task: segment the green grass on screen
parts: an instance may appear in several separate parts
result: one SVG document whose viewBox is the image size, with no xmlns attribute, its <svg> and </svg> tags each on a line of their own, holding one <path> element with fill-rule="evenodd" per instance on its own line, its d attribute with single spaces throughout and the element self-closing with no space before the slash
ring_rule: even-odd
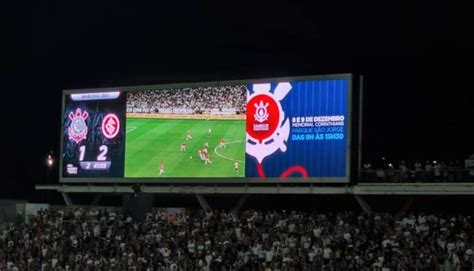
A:
<svg viewBox="0 0 474 271">
<path fill-rule="evenodd" d="M 169 178 L 174 177 L 244 177 L 245 173 L 245 120 L 189 120 L 167 119 L 140 119 L 128 118 L 126 124 L 125 177 L 138 177 L 142 178 L 151 177 Z M 209 145 L 209 152 L 212 163 L 206 165 L 199 159 L 198 149 L 203 147 L 207 141 Z M 159 165 L 162 160 L 165 166 L 165 175 L 159 176 Z M 225 140 L 227 147 L 214 149 L 219 145 L 221 137 Z M 234 160 L 239 161 L 239 174 L 234 173 Z M 186 140 L 186 134 L 188 130 L 192 131 L 193 140 Z M 184 142 L 188 145 L 185 152 L 180 152 L 180 145 Z M 207 136 L 209 126 L 212 131 L 211 136 Z"/>
</svg>

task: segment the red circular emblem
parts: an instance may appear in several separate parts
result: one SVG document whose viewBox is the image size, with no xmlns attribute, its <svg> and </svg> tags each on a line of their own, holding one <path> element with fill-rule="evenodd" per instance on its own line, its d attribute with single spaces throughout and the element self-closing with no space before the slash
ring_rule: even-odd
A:
<svg viewBox="0 0 474 271">
<path fill-rule="evenodd" d="M 102 122 L 102 132 L 105 137 L 109 139 L 112 139 L 116 137 L 119 132 L 120 128 L 120 122 L 117 116 L 116 115 L 111 113 L 105 116 Z"/>
<path fill-rule="evenodd" d="M 246 128 L 248 135 L 259 141 L 260 143 L 265 139 L 269 138 L 275 132 L 278 127 L 280 119 L 280 114 L 278 105 L 274 99 L 270 96 L 266 94 L 258 94 L 249 100 L 247 104 L 246 123 Z"/>
</svg>

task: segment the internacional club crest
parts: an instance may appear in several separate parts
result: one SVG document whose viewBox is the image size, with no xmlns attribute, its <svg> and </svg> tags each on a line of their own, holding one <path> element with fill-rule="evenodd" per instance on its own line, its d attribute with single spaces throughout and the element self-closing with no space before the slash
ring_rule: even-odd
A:
<svg viewBox="0 0 474 271">
<path fill-rule="evenodd" d="M 111 113 L 111 114 L 106 115 L 103 120 L 101 126 L 103 135 L 108 139 L 112 139 L 116 137 L 119 132 L 120 127 L 120 123 L 119 119 L 116 115 Z"/>
<path fill-rule="evenodd" d="M 288 141 L 290 130 L 290 122 L 283 111 L 280 103 L 292 88 L 290 82 L 282 82 L 277 85 L 272 94 L 271 89 L 271 84 L 252 84 L 253 94 L 247 93 L 247 114 L 246 129 L 247 133 L 246 152 L 250 155 L 256 158 L 259 163 L 262 163 L 263 159 L 280 149 L 283 153 L 287 150 L 286 143 Z"/>
<path fill-rule="evenodd" d="M 88 130 L 87 126 L 85 122 L 89 115 L 87 111 L 83 111 L 79 108 L 77 108 L 75 114 L 74 112 L 70 112 L 68 116 L 71 121 L 71 123 L 68 129 L 68 131 L 69 139 L 77 143 L 78 143 L 87 137 Z"/>
</svg>

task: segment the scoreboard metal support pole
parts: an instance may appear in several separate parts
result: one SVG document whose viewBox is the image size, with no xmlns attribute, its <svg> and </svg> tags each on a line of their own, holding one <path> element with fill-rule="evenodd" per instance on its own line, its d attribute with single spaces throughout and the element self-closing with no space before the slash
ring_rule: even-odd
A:
<svg viewBox="0 0 474 271">
<path fill-rule="evenodd" d="M 204 197 L 205 196 L 203 196 L 199 194 L 195 194 L 196 197 L 201 207 L 204 211 L 210 211 L 211 209 L 210 205 L 208 203 Z"/>
<path fill-rule="evenodd" d="M 362 180 L 361 179 L 362 173 L 362 149 L 363 123 L 363 78 L 362 74 L 359 78 L 359 99 L 358 126 L 358 156 L 357 161 L 358 165 L 358 173 L 357 171 L 358 181 Z"/>
<path fill-rule="evenodd" d="M 234 213 L 238 213 L 243 206 L 247 200 L 249 198 L 250 194 L 245 194 L 241 196 L 235 206 L 232 210 Z"/>
<path fill-rule="evenodd" d="M 355 194 L 354 195 L 354 196 L 362 209 L 365 213 L 372 213 L 372 210 L 370 206 L 361 195 Z"/>
<path fill-rule="evenodd" d="M 66 206 L 68 206 L 68 207 L 73 205 L 72 201 L 69 194 L 68 194 L 64 192 L 61 193 L 65 202 Z"/>
</svg>

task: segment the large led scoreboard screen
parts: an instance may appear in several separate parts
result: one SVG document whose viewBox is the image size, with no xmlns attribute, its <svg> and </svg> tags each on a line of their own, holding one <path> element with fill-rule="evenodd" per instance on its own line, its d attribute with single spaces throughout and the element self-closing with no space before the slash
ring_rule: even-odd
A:
<svg viewBox="0 0 474 271">
<path fill-rule="evenodd" d="M 62 182 L 124 182 L 128 181 L 255 182 L 275 181 L 306 182 L 348 182 L 350 165 L 351 75 L 337 75 L 187 84 L 123 87 L 100 89 L 66 90 L 63 96 L 62 153 L 60 178 Z"/>
</svg>

